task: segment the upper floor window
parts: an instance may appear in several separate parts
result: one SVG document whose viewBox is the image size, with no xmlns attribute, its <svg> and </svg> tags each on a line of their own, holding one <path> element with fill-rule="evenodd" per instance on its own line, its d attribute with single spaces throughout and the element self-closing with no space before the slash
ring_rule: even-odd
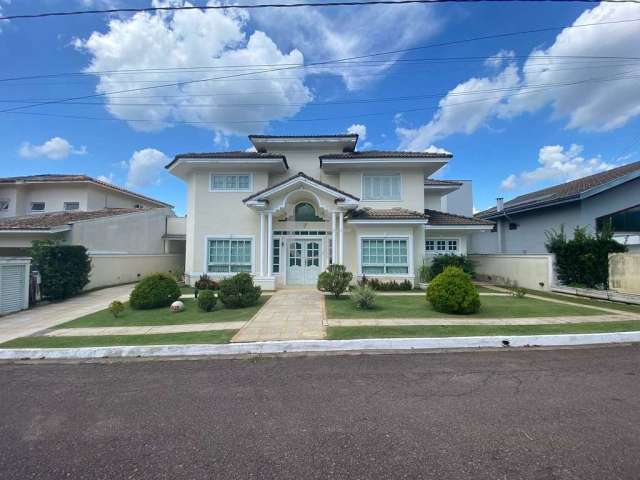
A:
<svg viewBox="0 0 640 480">
<path fill-rule="evenodd" d="M 322 221 L 322 219 L 316 215 L 315 208 L 311 204 L 307 203 L 300 203 L 295 206 L 295 210 L 294 215 L 295 221 L 309 222 L 318 221 Z"/>
<path fill-rule="evenodd" d="M 428 254 L 457 254 L 459 249 L 458 240 L 456 239 L 427 239 L 425 242 L 425 252 Z"/>
<path fill-rule="evenodd" d="M 79 210 L 80 207 L 79 202 L 64 202 L 64 210 L 67 211 L 74 211 Z"/>
<path fill-rule="evenodd" d="M 137 203 L 133 205 L 133 208 L 138 209 L 143 209 L 145 208 L 143 204 Z"/>
<path fill-rule="evenodd" d="M 9 209 L 10 204 L 10 200 L 8 199 L 0 199 L 0 212 L 8 211 Z"/>
<path fill-rule="evenodd" d="M 251 174 L 211 174 L 210 183 L 210 190 L 214 192 L 251 192 Z"/>
<path fill-rule="evenodd" d="M 32 202 L 31 205 L 31 212 L 37 213 L 40 212 L 44 212 L 45 210 L 45 202 Z"/>
<path fill-rule="evenodd" d="M 640 232 L 640 207 L 634 207 L 629 209 L 601 217 L 597 218 L 596 221 L 597 230 L 601 231 L 606 227 L 610 227 L 613 232 L 631 232 L 633 233 Z"/>
<path fill-rule="evenodd" d="M 401 200 L 401 174 L 363 174 L 363 200 Z"/>
</svg>

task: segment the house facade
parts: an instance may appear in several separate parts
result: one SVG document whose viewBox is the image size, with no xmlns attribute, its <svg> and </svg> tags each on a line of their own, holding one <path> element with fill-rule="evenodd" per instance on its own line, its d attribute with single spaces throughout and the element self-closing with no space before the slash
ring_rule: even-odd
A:
<svg viewBox="0 0 640 480">
<path fill-rule="evenodd" d="M 358 135 L 294 136 L 274 136 L 254 135 L 249 137 L 256 152 L 179 153 L 166 169 L 187 183 L 187 197 L 185 274 L 192 284 L 202 273 L 218 279 L 240 272 L 250 272 L 258 284 L 269 290 L 291 285 L 314 285 L 319 274 L 331 263 L 342 263 L 357 277 L 366 276 L 389 280 L 415 282 L 418 269 L 426 258 L 439 253 L 466 253 L 470 233 L 491 229 L 493 222 L 462 215 L 464 211 L 471 211 L 469 182 L 433 180 L 429 178 L 451 160 L 451 154 L 416 152 L 356 151 Z M 456 212 L 447 211 L 450 202 Z M 442 198 L 451 195 L 451 202 Z"/>
<path fill-rule="evenodd" d="M 500 253 L 511 254 L 546 254 L 546 232 L 559 231 L 562 226 L 570 238 L 576 227 L 586 228 L 587 232 L 594 233 L 606 223 L 611 225 L 616 240 L 628 246 L 630 251 L 640 251 L 640 162 L 635 162 L 593 175 L 526 194 L 505 202 L 501 198 L 497 199 L 496 206 L 476 214 L 476 218 L 495 221 L 497 226 L 493 231 L 477 233 L 472 236 L 471 249 L 473 253 L 488 254 Z"/>
</svg>

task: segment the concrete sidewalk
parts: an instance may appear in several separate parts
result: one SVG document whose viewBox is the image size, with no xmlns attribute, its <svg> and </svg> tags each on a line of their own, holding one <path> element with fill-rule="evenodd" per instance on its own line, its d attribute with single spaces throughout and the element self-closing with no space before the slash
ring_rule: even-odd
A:
<svg viewBox="0 0 640 480">
<path fill-rule="evenodd" d="M 46 332 L 44 336 L 57 337 L 94 336 L 129 335 L 140 335 L 163 334 L 183 333 L 213 331 L 224 330 L 236 330 L 242 327 L 246 322 L 242 320 L 236 321 L 208 323 L 178 324 L 174 325 L 144 326 L 118 327 L 84 327 L 57 329 Z"/>
<path fill-rule="evenodd" d="M 0 318 L 0 344 L 13 339 L 30 335 L 40 331 L 104 309 L 114 300 L 127 301 L 133 285 L 129 284 L 92 291 L 64 301 L 41 306 L 19 312 Z"/>
</svg>

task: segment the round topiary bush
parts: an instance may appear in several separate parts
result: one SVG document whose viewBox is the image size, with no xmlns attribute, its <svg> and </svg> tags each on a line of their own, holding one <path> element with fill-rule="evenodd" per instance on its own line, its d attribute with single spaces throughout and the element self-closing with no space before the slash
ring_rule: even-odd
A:
<svg viewBox="0 0 640 480">
<path fill-rule="evenodd" d="M 199 295 L 197 301 L 198 305 L 200 309 L 206 312 L 210 312 L 214 309 L 217 302 L 217 297 L 215 293 L 211 290 L 203 290 Z"/>
<path fill-rule="evenodd" d="M 479 295 L 468 274 L 458 267 L 447 267 L 430 282 L 427 289 L 426 297 L 436 311 L 444 313 L 461 314 L 471 314 L 477 312 L 481 305 Z"/>
<path fill-rule="evenodd" d="M 238 308 L 251 306 L 256 304 L 261 295 L 261 287 L 253 285 L 253 280 L 250 274 L 246 273 L 239 273 L 231 277 L 225 279 L 220 282 L 220 301 L 228 308 Z"/>
<path fill-rule="evenodd" d="M 181 291 L 175 279 L 168 275 L 161 273 L 156 273 L 148 276 L 142 279 L 135 287 L 130 296 L 130 304 L 133 309 L 150 309 L 170 306 L 175 301 L 179 299 L 181 295 Z"/>
</svg>

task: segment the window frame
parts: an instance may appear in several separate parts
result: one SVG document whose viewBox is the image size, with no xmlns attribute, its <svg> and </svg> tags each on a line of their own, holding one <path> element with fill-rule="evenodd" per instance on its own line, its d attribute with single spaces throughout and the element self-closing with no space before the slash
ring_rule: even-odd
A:
<svg viewBox="0 0 640 480">
<path fill-rule="evenodd" d="M 68 202 L 67 201 L 63 202 L 63 210 L 66 212 L 71 212 L 80 210 L 80 202 L 78 201 L 72 201 Z M 68 208 L 68 204 L 69 205 L 72 204 L 77 205 L 77 208 L 71 209 Z"/>
<path fill-rule="evenodd" d="M 212 265 L 209 260 L 210 258 L 210 253 L 209 246 L 211 241 L 250 241 L 250 269 L 245 272 L 254 275 L 255 273 L 255 236 L 237 235 L 214 235 L 212 236 L 206 236 L 204 244 L 204 258 L 203 273 L 216 277 L 225 277 L 232 276 L 241 272 L 231 272 L 231 262 L 228 263 L 228 271 L 222 271 L 218 272 L 209 270 L 209 266 Z M 231 255 L 231 249 L 229 249 L 229 260 Z M 237 265 L 243 265 L 238 263 Z"/>
<path fill-rule="evenodd" d="M 424 251 L 425 255 L 433 256 L 440 255 L 452 254 L 456 255 L 460 255 L 461 247 L 461 239 L 456 237 L 431 237 L 425 239 L 424 247 Z M 443 242 L 445 248 L 441 250 L 438 249 L 438 242 Z M 427 249 L 427 243 L 432 241 L 433 245 L 433 249 Z M 450 246 L 451 242 L 455 242 L 456 248 L 451 250 Z"/>
<path fill-rule="evenodd" d="M 361 200 L 368 202 L 399 202 L 403 201 L 403 177 L 402 173 L 398 172 L 363 172 L 361 175 Z M 365 186 L 365 179 L 368 177 L 399 177 L 399 187 L 398 198 L 370 198 L 366 195 Z"/>
<path fill-rule="evenodd" d="M 236 193 L 243 192 L 241 193 L 253 192 L 253 173 L 242 172 L 238 173 L 234 172 L 211 172 L 209 175 L 209 192 L 214 193 Z M 249 183 L 248 187 L 245 189 L 236 188 L 234 189 L 215 189 L 213 182 L 215 176 L 230 177 L 234 176 L 238 177 L 236 181 L 236 185 L 239 185 L 239 177 L 244 176 L 248 177 Z"/>
<path fill-rule="evenodd" d="M 391 278 L 404 277 L 414 277 L 413 246 L 413 235 L 364 235 L 358 237 L 358 276 L 366 275 L 374 277 L 387 277 Z M 372 265 L 364 265 L 363 258 L 364 240 L 379 240 L 384 241 L 383 249 L 385 260 L 384 264 L 378 265 L 383 267 L 385 273 L 368 273 L 364 272 L 364 268 Z M 407 250 L 407 264 L 386 264 L 387 252 L 386 241 L 402 240 L 406 242 Z M 407 267 L 407 273 L 387 273 L 387 268 L 392 267 L 403 267 Z"/>
<path fill-rule="evenodd" d="M 42 213 L 46 212 L 46 202 L 42 201 L 36 201 L 34 202 L 30 202 L 30 213 Z M 37 204 L 42 204 L 43 208 L 41 210 L 39 209 L 35 209 L 35 211 L 33 207 Z"/>
</svg>

